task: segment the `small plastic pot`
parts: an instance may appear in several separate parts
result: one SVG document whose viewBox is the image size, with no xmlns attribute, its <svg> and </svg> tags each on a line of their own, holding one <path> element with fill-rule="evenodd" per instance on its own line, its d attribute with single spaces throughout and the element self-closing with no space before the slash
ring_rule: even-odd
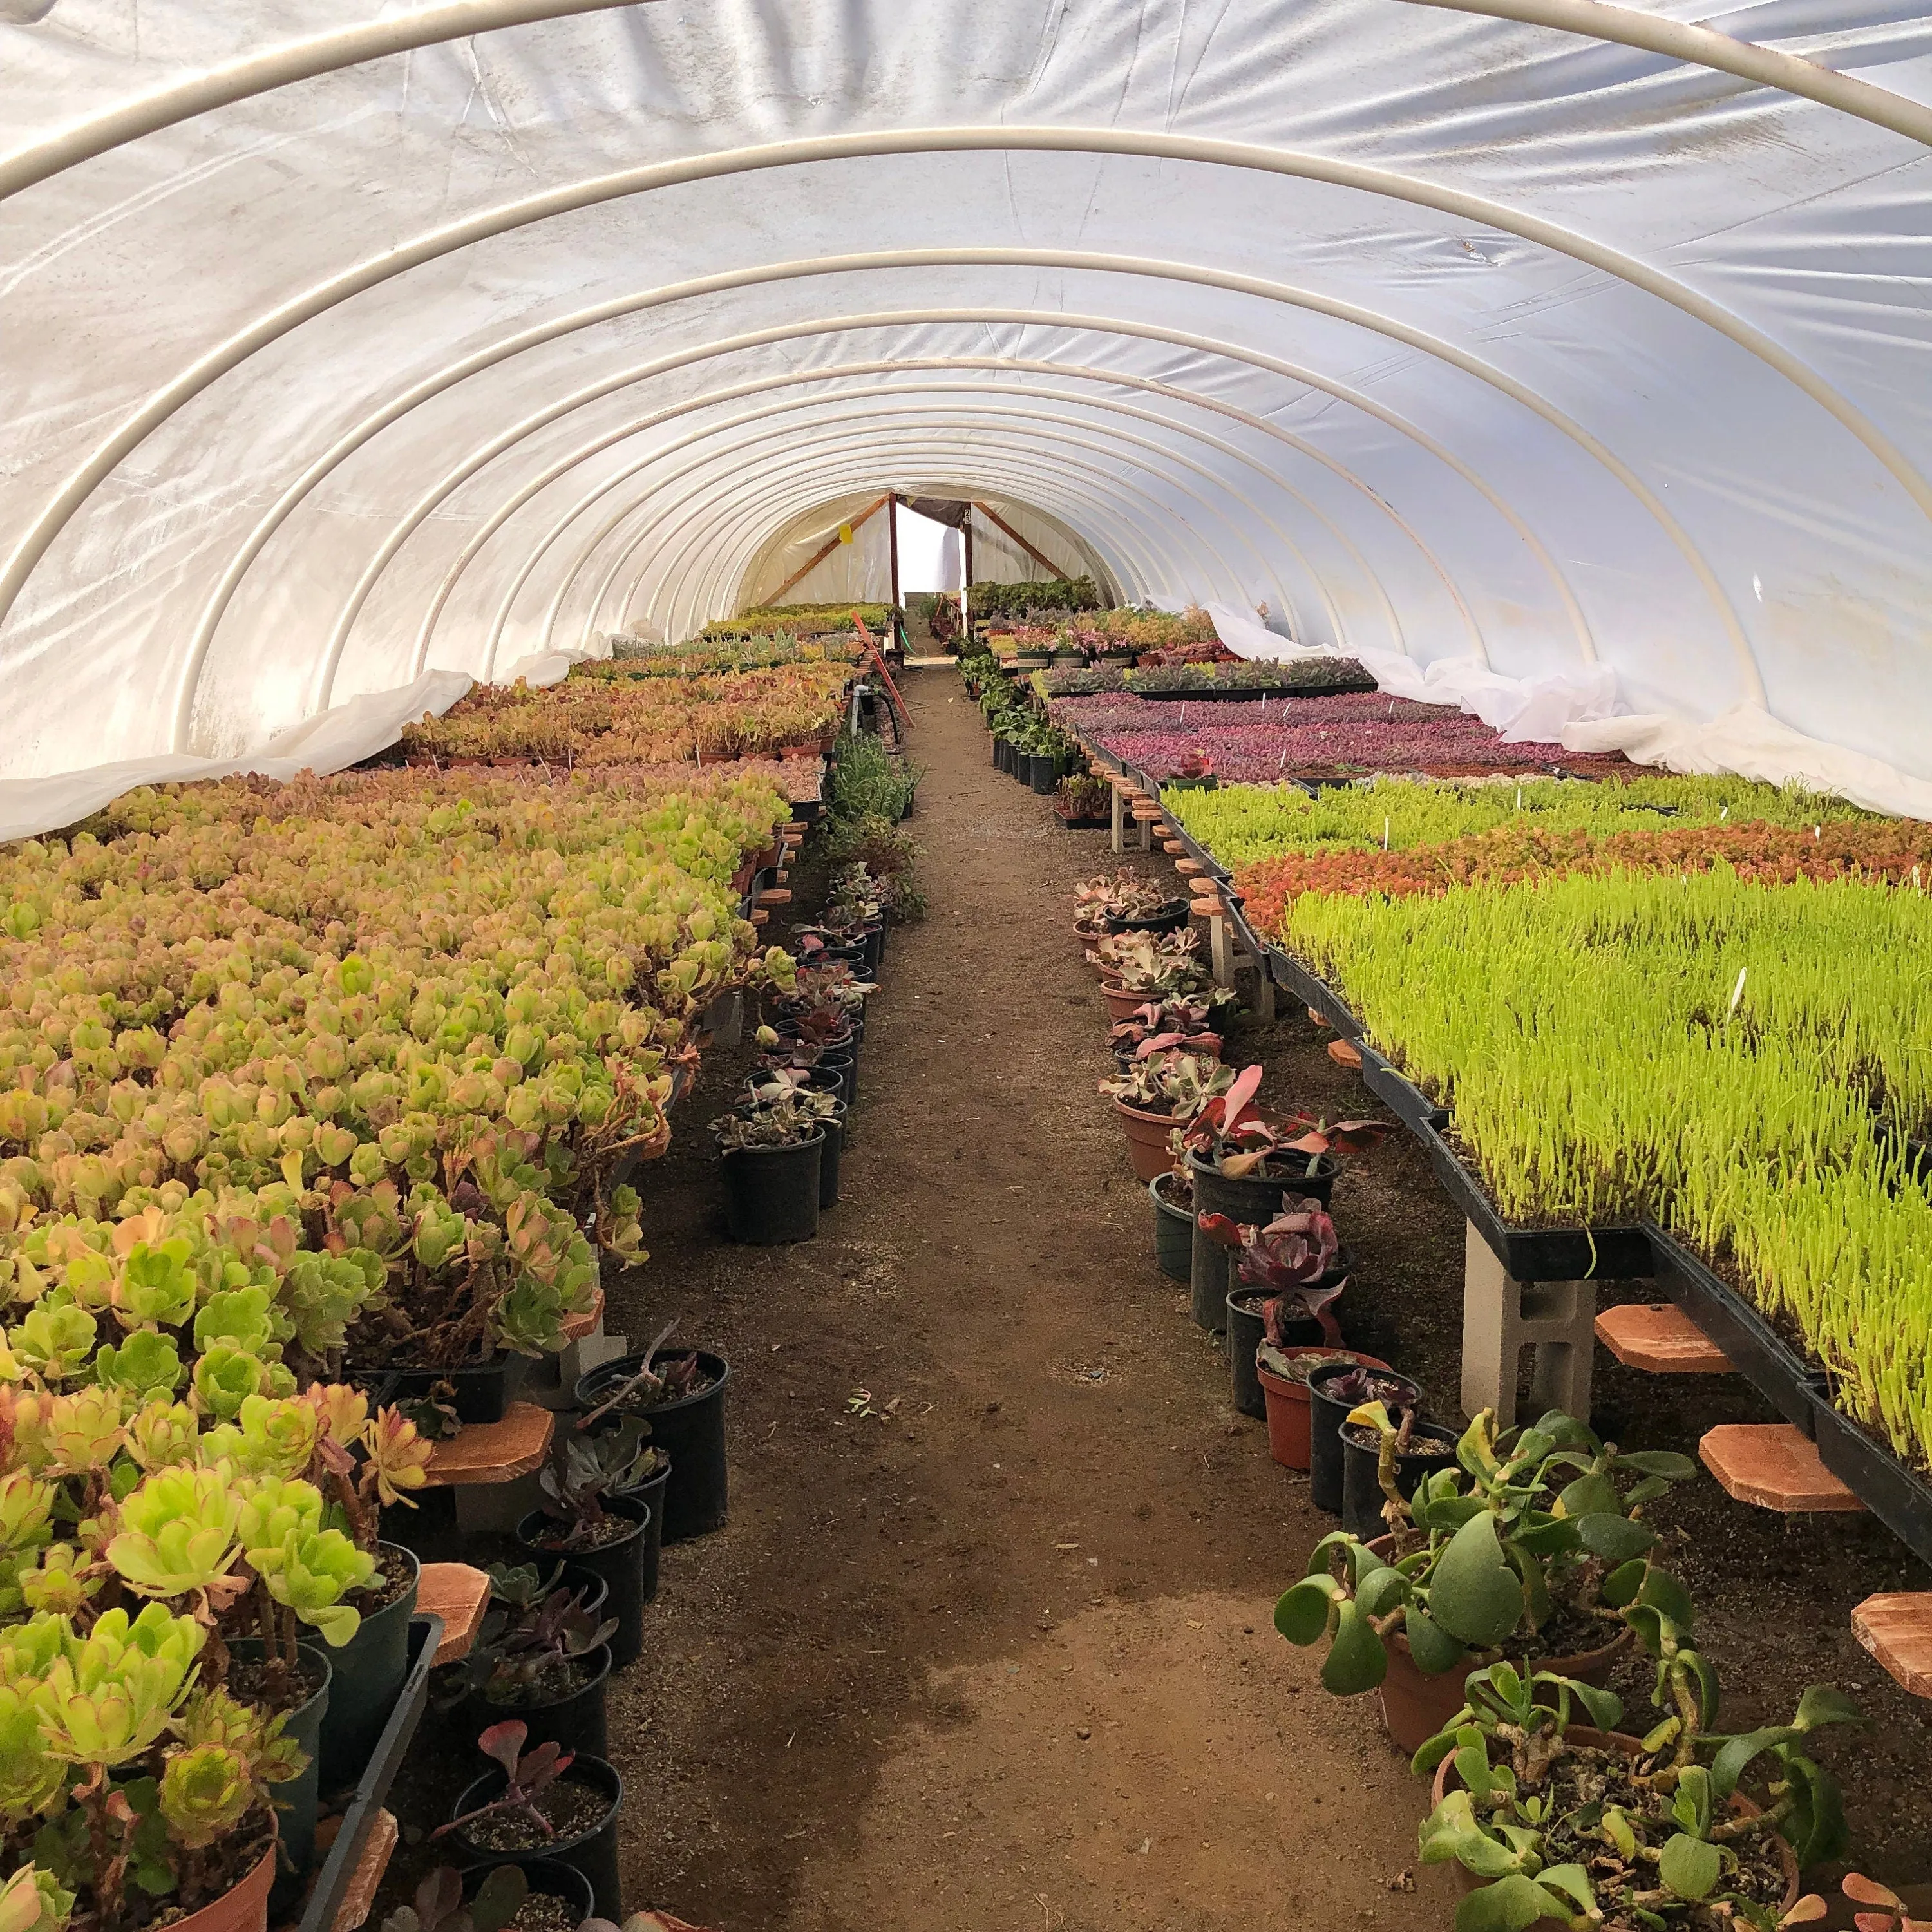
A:
<svg viewBox="0 0 1932 1932">
<path fill-rule="evenodd" d="M 628 1519 L 634 1526 L 627 1534 L 592 1549 L 562 1549 L 544 1539 L 559 1534 L 559 1527 L 540 1510 L 531 1512 L 518 1522 L 515 1533 L 520 1547 L 541 1564 L 565 1556 L 573 1566 L 602 1576 L 608 1588 L 603 1614 L 619 1624 L 610 1644 L 613 1664 L 620 1668 L 634 1661 L 643 1650 L 643 1609 L 646 1600 L 644 1570 L 647 1554 L 655 1564 L 655 1545 L 646 1545 L 652 1512 L 644 1502 L 622 1496 L 611 1496 L 604 1500 L 608 1514 Z M 651 1580 L 651 1594 L 655 1595 L 655 1574 Z"/>
<path fill-rule="evenodd" d="M 569 1910 L 570 1916 L 577 1924 L 595 1915 L 596 1903 L 590 1882 L 578 1869 L 547 1856 L 535 1856 L 514 1861 L 502 1858 L 478 1864 L 464 1874 L 462 1897 L 466 1905 L 472 1904 L 489 1874 L 502 1863 L 515 1862 L 521 1866 L 532 1894 L 560 1899 Z"/>
<path fill-rule="evenodd" d="M 333 1669 L 328 1654 L 321 1644 L 302 1642 L 298 1646 L 299 1655 L 312 1672 L 320 1667 L 321 1684 L 304 1703 L 290 1712 L 283 1735 L 295 1742 L 309 1762 L 298 1778 L 274 1786 L 274 1800 L 280 1814 L 280 1837 L 297 1874 L 305 1873 L 314 1862 L 320 1784 L 320 1738 L 330 1697 Z M 242 1662 L 260 1662 L 265 1654 L 259 1639 L 238 1639 L 228 1646 L 232 1659 Z"/>
<path fill-rule="evenodd" d="M 1271 1457 L 1281 1466 L 1304 1472 L 1310 1470 L 1311 1456 L 1311 1406 L 1310 1390 L 1306 1381 L 1289 1380 L 1276 1374 L 1257 1360 L 1255 1374 L 1264 1394 Z M 1380 1369 L 1389 1366 L 1379 1359 L 1354 1350 L 1343 1352 L 1350 1364 Z M 1334 1356 L 1338 1352 L 1329 1348 L 1286 1348 L 1282 1352 L 1286 1357 Z"/>
<path fill-rule="evenodd" d="M 836 1205 L 839 1198 L 839 1174 L 844 1138 L 845 1107 L 840 1102 L 833 1114 L 824 1122 L 824 1141 L 820 1160 L 818 1205 L 821 1211 Z"/>
<path fill-rule="evenodd" d="M 344 1369 L 344 1378 L 362 1386 L 381 1385 L 382 1402 L 406 1402 L 425 1398 L 436 1384 L 446 1382 L 454 1391 L 453 1404 L 460 1422 L 481 1424 L 500 1421 L 528 1372 L 529 1358 L 507 1351 L 488 1362 L 448 1370 L 383 1367 L 346 1361 Z"/>
<path fill-rule="evenodd" d="M 1231 1401 L 1237 1412 L 1262 1420 L 1268 1413 L 1266 1400 L 1257 1373 L 1256 1357 L 1265 1333 L 1262 1309 L 1272 1294 L 1270 1289 L 1237 1287 L 1231 1288 L 1226 1298 L 1226 1348 L 1231 1365 Z M 1324 1340 L 1319 1322 L 1311 1318 L 1292 1320 L 1285 1324 L 1282 1339 L 1285 1347 L 1321 1346 Z"/>
<path fill-rule="evenodd" d="M 1174 1205 L 1165 1197 L 1180 1178 L 1170 1168 L 1152 1178 L 1148 1185 L 1154 1208 L 1154 1250 L 1156 1262 L 1162 1273 L 1174 1280 L 1186 1282 L 1190 1280 L 1194 1217 L 1192 1208 Z"/>
<path fill-rule="evenodd" d="M 413 1552 L 386 1541 L 379 1546 L 379 1564 L 386 1576 L 399 1568 L 407 1574 L 407 1587 L 401 1597 L 362 1619 L 356 1634 L 347 1644 L 331 1652 L 332 1680 L 328 1705 L 319 1733 L 320 1789 L 334 1792 L 357 1782 L 381 1734 L 408 1672 L 408 1626 L 417 1603 L 419 1563 Z"/>
<path fill-rule="evenodd" d="M 1137 932 L 1160 934 L 1174 932 L 1186 928 L 1190 916 L 1190 904 L 1187 898 L 1177 898 L 1166 902 L 1148 914 L 1128 917 L 1106 916 L 1102 920 L 1106 932 L 1114 934 Z"/>
<path fill-rule="evenodd" d="M 1340 1431 L 1343 1462 L 1342 1527 L 1366 1541 L 1387 1533 L 1382 1513 L 1387 1499 L 1379 1481 L 1380 1438 L 1375 1429 L 1345 1423 Z M 1396 1490 L 1406 1502 L 1424 1479 L 1441 1469 L 1456 1466 L 1456 1432 L 1438 1426 L 1420 1422 L 1412 1426 L 1409 1448 L 1396 1456 L 1394 1474 Z"/>
<path fill-rule="evenodd" d="M 858 1088 L 856 1052 L 850 1046 L 825 1050 L 820 1056 L 819 1068 L 834 1073 L 840 1083 L 839 1096 L 849 1110 L 855 1105 Z"/>
<path fill-rule="evenodd" d="M 460 1825 L 452 1834 L 469 1857 L 487 1866 L 512 1863 L 528 1869 L 533 1864 L 555 1862 L 572 1868 L 590 1882 L 596 1916 L 621 1924 L 623 1917 L 616 1828 L 625 1787 L 619 1772 L 604 1759 L 586 1754 L 576 1756 L 566 1776 L 568 1780 L 594 1786 L 608 1801 L 602 1817 L 588 1829 L 570 1838 L 555 1838 L 525 1851 L 502 1851 L 476 1843 Z M 502 1766 L 494 1766 L 461 1794 L 452 1814 L 452 1820 L 482 1808 L 502 1794 L 507 1776 Z"/>
<path fill-rule="evenodd" d="M 1310 1496 L 1316 1506 L 1329 1514 L 1340 1516 L 1344 1503 L 1342 1450 L 1340 1430 L 1354 1404 L 1328 1391 L 1327 1387 L 1360 1365 L 1336 1362 L 1316 1370 L 1309 1376 L 1310 1408 Z M 1401 1406 L 1418 1408 L 1423 1405 L 1420 1386 L 1391 1370 L 1376 1372 L 1398 1384 L 1394 1400 Z"/>
<path fill-rule="evenodd" d="M 663 1537 L 665 1501 L 674 1468 L 667 1452 L 659 1472 L 644 1482 L 616 1492 L 620 1496 L 644 1503 L 650 1510 L 644 1567 L 644 1603 L 654 1601 L 659 1588 L 659 1552 Z"/>
<path fill-rule="evenodd" d="M 824 1132 L 816 1130 L 808 1137 L 785 1147 L 727 1149 L 722 1155 L 726 1225 L 731 1240 L 750 1245 L 773 1245 L 814 1239 L 818 1230 Z"/>
<path fill-rule="evenodd" d="M 650 1440 L 669 1456 L 672 1466 L 664 1500 L 662 1542 L 674 1543 L 721 1528 L 727 1519 L 728 1496 L 724 1405 L 730 1369 L 723 1357 L 700 1350 L 698 1357 L 703 1371 L 712 1378 L 710 1386 L 693 1395 L 640 1412 L 650 1424 Z M 638 1373 L 644 1362 L 640 1352 L 597 1366 L 578 1380 L 572 1400 L 580 1412 L 592 1411 Z M 658 1359 L 674 1359 L 680 1351 Z"/>
<path fill-rule="evenodd" d="M 522 1721 L 527 1727 L 526 1744 L 532 1748 L 545 1742 L 554 1742 L 570 1751 L 603 1756 L 607 1750 L 606 1691 L 613 1663 L 609 1645 L 602 1645 L 586 1654 L 581 1660 L 592 1668 L 591 1680 L 562 1698 L 539 1704 L 497 1703 L 478 1690 L 459 1706 L 459 1721 L 465 1736 L 472 1740 L 492 1724 L 510 1720 Z"/>
</svg>

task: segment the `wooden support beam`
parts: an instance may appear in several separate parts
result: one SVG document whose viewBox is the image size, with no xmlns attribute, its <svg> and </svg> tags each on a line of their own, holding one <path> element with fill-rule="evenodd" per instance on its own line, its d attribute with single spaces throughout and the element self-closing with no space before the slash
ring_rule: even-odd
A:
<svg viewBox="0 0 1932 1932">
<path fill-rule="evenodd" d="M 1932 1594 L 1885 1593 L 1871 1596 L 1853 1608 L 1851 1625 L 1857 1640 L 1902 1687 L 1915 1696 L 1932 1699 Z"/>
<path fill-rule="evenodd" d="M 1699 1444 L 1699 1454 L 1727 1492 L 1738 1500 L 1785 1514 L 1862 1511 L 1864 1506 L 1852 1491 L 1822 1464 L 1816 1445 L 1792 1425 L 1778 1424 L 1721 1424 L 1707 1432 Z"/>
<path fill-rule="evenodd" d="M 764 601 L 768 606 L 780 603 L 788 592 L 839 547 L 840 538 L 836 533 L 813 556 Z M 848 526 L 854 533 L 878 510 L 891 500 L 889 494 L 873 502 Z"/>
<path fill-rule="evenodd" d="M 1648 1372 L 1662 1374 L 1724 1374 L 1734 1372 L 1732 1364 L 1681 1308 L 1669 1304 L 1624 1304 L 1601 1311 L 1594 1322 L 1596 1336 L 1621 1363 Z"/>
<path fill-rule="evenodd" d="M 974 499 L 972 505 L 1046 572 L 1050 579 L 1066 580 L 1070 574 L 1062 570 L 1025 539 L 986 504 Z"/>
</svg>

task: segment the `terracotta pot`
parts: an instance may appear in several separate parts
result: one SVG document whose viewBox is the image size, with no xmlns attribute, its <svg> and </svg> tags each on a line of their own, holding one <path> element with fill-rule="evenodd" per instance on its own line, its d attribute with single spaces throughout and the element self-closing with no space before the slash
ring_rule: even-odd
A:
<svg viewBox="0 0 1932 1932">
<path fill-rule="evenodd" d="M 1384 1724 L 1393 1743 L 1411 1756 L 1423 1743 L 1442 1730 L 1465 1703 L 1466 1678 L 1499 1653 L 1480 1654 L 1449 1670 L 1432 1676 L 1424 1673 L 1415 1665 L 1407 1640 L 1398 1630 L 1387 1641 L 1388 1670 L 1378 1693 Z M 1591 1652 L 1537 1660 L 1534 1666 L 1598 1687 L 1606 1684 L 1616 1664 L 1635 1640 L 1626 1627 L 1612 1641 Z M 1394 1539 L 1384 1537 L 1373 1540 L 1367 1547 L 1386 1559 L 1390 1556 Z"/>
<path fill-rule="evenodd" d="M 1097 926 L 1090 928 L 1085 927 L 1076 920 L 1072 928 L 1074 937 L 1083 948 L 1090 947 L 1100 939 L 1108 936 L 1103 928 Z"/>
<path fill-rule="evenodd" d="M 1125 1132 L 1130 1156 L 1137 1180 L 1149 1184 L 1160 1175 L 1172 1171 L 1174 1162 L 1168 1142 L 1176 1123 L 1172 1115 L 1135 1109 L 1118 1099 L 1113 1102 Z"/>
<path fill-rule="evenodd" d="M 1280 1466 L 1304 1472 L 1310 1468 L 1312 1454 L 1310 1393 L 1306 1383 L 1287 1382 L 1256 1362 L 1256 1376 L 1264 1393 L 1271 1456 Z M 1390 1365 L 1359 1351 L 1346 1351 L 1348 1358 L 1360 1365 L 1386 1370 Z M 1334 1355 L 1336 1352 L 1325 1346 L 1284 1349 L 1282 1353 L 1290 1358 L 1312 1354 Z"/>
<path fill-rule="evenodd" d="M 1636 1756 L 1642 1751 L 1641 1740 L 1627 1734 L 1600 1732 L 1588 1727 L 1571 1725 L 1565 1735 L 1576 1744 Z M 1795 1852 L 1780 1837 L 1775 1839 L 1786 1886 L 1778 1916 L 1788 1913 L 1799 1897 L 1802 1877 Z M 1432 1807 L 1439 1806 L 1450 1790 L 1460 1787 L 1453 1754 L 1438 1765 L 1432 1789 Z M 1457 1862 L 1451 1865 L 1460 1893 L 1467 1896 L 1486 1883 Z M 1748 1817 L 1757 1815 L 1761 1808 L 1744 1796 L 1735 1793 L 1730 1802 L 1732 1816 Z M 1534 1922 L 1526 1932 L 1567 1932 L 1567 1922 L 1545 1917 Z"/>
<path fill-rule="evenodd" d="M 274 1846 L 269 1846 L 249 1873 L 223 1895 L 186 1916 L 174 1921 L 170 1932 L 266 1932 L 269 1896 L 277 1870 Z"/>
<path fill-rule="evenodd" d="M 1111 1018 L 1117 1022 L 1132 1018 L 1139 1007 L 1158 997 L 1145 992 L 1130 991 L 1103 980 L 1102 988 Z"/>
</svg>

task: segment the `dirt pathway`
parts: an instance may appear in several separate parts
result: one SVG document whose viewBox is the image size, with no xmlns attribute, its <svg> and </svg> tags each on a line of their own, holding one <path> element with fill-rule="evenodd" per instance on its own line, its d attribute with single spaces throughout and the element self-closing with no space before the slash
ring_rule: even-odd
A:
<svg viewBox="0 0 1932 1932">
<path fill-rule="evenodd" d="M 1100 862 L 1104 838 L 1064 832 L 1039 802 L 989 769 L 986 739 L 954 675 L 910 674 L 929 922 L 894 933 L 866 1044 L 846 1196 L 814 1243 L 788 1251 L 734 1249 L 716 1237 L 716 1180 L 698 1125 L 727 1098 L 736 1064 L 710 1065 L 656 1194 L 652 1259 L 615 1312 L 634 1337 L 668 1317 L 732 1359 L 732 1520 L 724 1532 L 667 1552 L 652 1652 L 611 1692 L 613 1751 L 631 1781 L 625 1833 L 628 1897 L 733 1932 L 1254 1931 L 1258 1928 L 1436 1928 L 1446 1916 L 1437 1873 L 1408 1892 L 1422 1796 L 1364 1707 L 1337 1708 L 1269 1623 L 1272 1602 L 1324 1524 L 1267 1455 L 1262 1430 L 1227 1407 L 1225 1370 L 1152 1262 L 1150 1208 L 1093 1083 L 1104 1070 L 1105 1008 L 1068 932 L 1070 884 Z"/>
</svg>

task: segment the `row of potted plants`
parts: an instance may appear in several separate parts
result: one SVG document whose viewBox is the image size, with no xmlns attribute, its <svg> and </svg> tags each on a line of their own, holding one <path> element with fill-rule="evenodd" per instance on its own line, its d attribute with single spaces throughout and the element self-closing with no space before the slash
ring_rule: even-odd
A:
<svg viewBox="0 0 1932 1932">
<path fill-rule="evenodd" d="M 637 678 L 576 666 L 560 684 L 535 692 L 522 685 L 479 687 L 442 715 L 404 728 L 403 753 L 410 763 L 547 760 L 577 766 L 698 762 L 773 754 L 817 757 L 831 748 L 853 671 L 848 662 L 800 656 L 788 662 L 712 675 Z"/>
<path fill-rule="evenodd" d="M 1103 660 L 1089 668 L 1058 667 L 1034 673 L 1036 688 L 1046 700 L 1125 693 L 1148 698 L 1238 694 L 1258 702 L 1272 695 L 1374 692 L 1375 681 L 1354 659 L 1315 656 L 1280 662 L 1242 660 L 1122 666 Z"/>
<path fill-rule="evenodd" d="M 650 678 L 726 676 L 801 662 L 856 664 L 862 651 L 855 633 L 850 639 L 818 636 L 801 640 L 781 628 L 722 640 L 700 636 L 676 645 L 632 645 L 608 658 L 590 660 L 573 668 L 579 678 L 623 682 Z"/>
<path fill-rule="evenodd" d="M 854 633 L 856 622 L 862 622 L 874 639 L 882 644 L 892 635 L 903 614 L 900 607 L 889 604 L 842 602 L 762 605 L 707 624 L 698 634 L 699 644 L 784 635 L 823 638 L 836 633 Z"/>
</svg>

